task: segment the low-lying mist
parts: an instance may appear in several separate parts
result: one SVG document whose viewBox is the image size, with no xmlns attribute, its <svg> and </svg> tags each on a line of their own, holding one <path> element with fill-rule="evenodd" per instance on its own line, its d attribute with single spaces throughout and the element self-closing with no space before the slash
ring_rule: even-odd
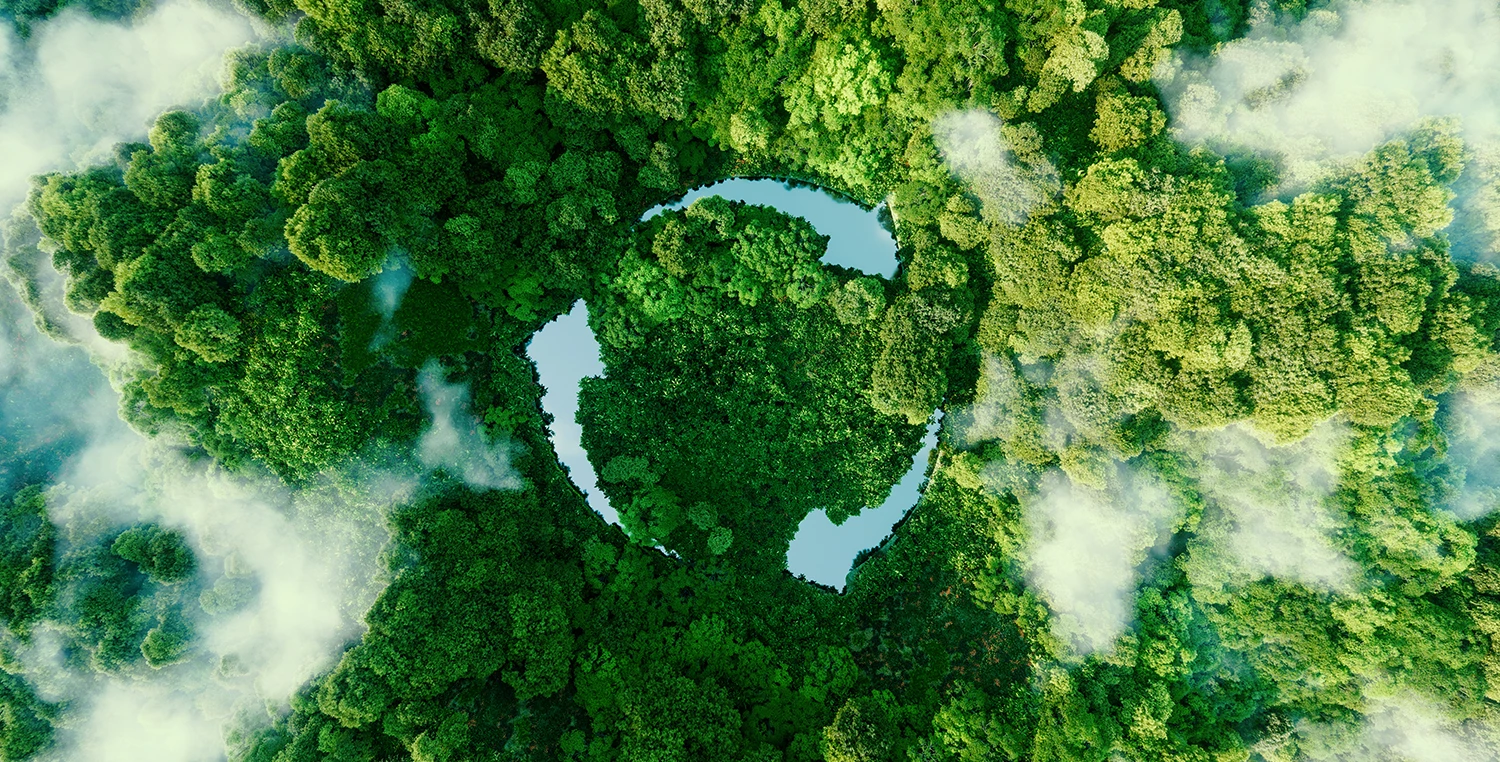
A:
<svg viewBox="0 0 1500 762">
<path fill-rule="evenodd" d="M 1299 23 L 1262 12 L 1244 38 L 1227 43 L 1207 58 L 1178 53 L 1158 67 L 1155 77 L 1169 109 L 1175 136 L 1190 144 L 1204 144 L 1227 154 L 1256 156 L 1274 161 L 1281 176 L 1277 195 L 1290 195 L 1312 187 L 1334 170 L 1430 118 L 1456 118 L 1469 151 L 1468 169 L 1455 185 L 1457 220 L 1449 229 L 1458 257 L 1493 261 L 1500 220 L 1500 103 L 1493 95 L 1500 86 L 1500 8 L 1487 0 L 1369 0 L 1330 3 L 1309 12 Z"/>
</svg>

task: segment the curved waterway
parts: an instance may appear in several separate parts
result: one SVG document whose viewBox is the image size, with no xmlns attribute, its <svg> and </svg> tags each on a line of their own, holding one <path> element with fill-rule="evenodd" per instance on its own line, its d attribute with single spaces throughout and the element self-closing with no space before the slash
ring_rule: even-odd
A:
<svg viewBox="0 0 1500 762">
<path fill-rule="evenodd" d="M 821 234 L 831 237 L 823 259 L 826 263 L 855 268 L 867 274 L 891 278 L 897 270 L 896 244 L 892 235 L 879 221 L 879 211 L 865 210 L 853 202 L 838 198 L 825 191 L 804 185 L 792 186 L 779 180 L 736 178 L 691 190 L 677 201 L 655 207 L 645 213 L 641 219 L 649 219 L 663 211 L 681 209 L 702 197 L 716 195 L 728 200 L 773 207 L 785 213 L 805 219 Z"/>
<path fill-rule="evenodd" d="M 666 209 L 679 209 L 704 196 L 717 195 L 729 200 L 769 206 L 807 220 L 819 233 L 831 237 L 823 261 L 889 278 L 896 272 L 896 244 L 891 234 L 880 223 L 878 214 L 814 188 L 792 187 L 778 180 L 732 179 L 690 191 L 682 199 L 650 209 L 641 218 L 646 220 Z M 587 323 L 587 312 L 581 300 L 566 314 L 549 323 L 533 337 L 526 350 L 535 363 L 546 392 L 541 401 L 545 410 L 553 415 L 553 445 L 576 485 L 586 494 L 590 506 L 609 522 L 618 523 L 618 515 L 597 485 L 596 476 L 581 444 L 581 427 L 576 423 L 579 383 L 585 377 L 603 375 L 599 347 Z M 878 544 L 918 499 L 930 452 L 936 440 L 937 424 L 932 423 L 910 470 L 893 488 L 889 498 L 880 506 L 871 508 L 835 527 L 821 510 L 813 512 L 802 522 L 788 552 L 788 569 L 813 581 L 842 589 L 856 553 Z"/>
</svg>

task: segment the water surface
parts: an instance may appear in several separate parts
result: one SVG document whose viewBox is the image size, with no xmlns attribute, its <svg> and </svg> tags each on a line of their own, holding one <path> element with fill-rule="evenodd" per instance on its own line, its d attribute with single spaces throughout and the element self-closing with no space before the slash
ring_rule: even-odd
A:
<svg viewBox="0 0 1500 762">
<path fill-rule="evenodd" d="M 864 209 L 854 202 L 839 198 L 825 191 L 805 186 L 793 187 L 780 180 L 736 178 L 691 190 L 679 200 L 652 208 L 641 217 L 645 221 L 667 209 L 680 209 L 705 196 L 717 195 L 728 200 L 773 207 L 785 213 L 806 219 L 820 234 L 830 236 L 828 249 L 821 261 L 857 269 L 867 274 L 893 278 L 897 269 L 896 243 L 891 233 L 880 224 L 878 212 Z"/>
<path fill-rule="evenodd" d="M 791 187 L 778 180 L 731 179 L 691 191 L 679 200 L 649 210 L 641 219 L 649 219 L 665 209 L 679 209 L 704 196 L 715 195 L 734 201 L 770 206 L 808 220 L 819 233 L 831 237 L 823 261 L 890 278 L 896 273 L 896 242 L 879 221 L 877 213 L 810 187 Z M 609 522 L 618 523 L 618 515 L 597 485 L 595 474 L 581 445 L 581 428 L 576 421 L 579 383 L 585 377 L 603 375 L 599 346 L 587 324 L 587 311 L 580 301 L 566 314 L 543 327 L 532 339 L 527 350 L 536 365 L 546 392 L 541 400 L 545 410 L 553 415 L 553 447 L 576 485 L 587 494 L 589 505 Z M 888 535 L 893 525 L 917 502 L 929 455 L 936 438 L 937 424 L 932 423 L 909 472 L 893 488 L 890 496 L 880 507 L 870 508 L 836 528 L 821 510 L 813 512 L 802 522 L 788 552 L 788 567 L 793 573 L 841 589 L 854 557 L 860 551 L 874 546 Z"/>
<path fill-rule="evenodd" d="M 596 476 L 581 443 L 581 427 L 577 422 L 579 384 L 584 377 L 602 377 L 604 370 L 597 342 L 587 322 L 587 311 L 581 299 L 573 305 L 570 311 L 549 323 L 533 336 L 526 350 L 536 365 L 545 392 L 542 398 L 543 409 L 555 417 L 551 425 L 553 446 L 560 460 L 568 469 L 574 484 L 586 493 L 589 505 L 609 522 L 618 524 L 618 515 L 596 484 Z"/>
<path fill-rule="evenodd" d="M 833 524 L 823 511 L 814 511 L 804 518 L 788 550 L 787 567 L 792 572 L 819 583 L 840 589 L 844 587 L 854 558 L 860 551 L 874 547 L 890 534 L 892 529 L 918 501 L 931 451 L 935 445 L 939 424 L 933 422 L 928 424 L 921 448 L 908 471 L 892 489 L 886 500 L 879 507 L 867 508 L 838 527 Z"/>
</svg>

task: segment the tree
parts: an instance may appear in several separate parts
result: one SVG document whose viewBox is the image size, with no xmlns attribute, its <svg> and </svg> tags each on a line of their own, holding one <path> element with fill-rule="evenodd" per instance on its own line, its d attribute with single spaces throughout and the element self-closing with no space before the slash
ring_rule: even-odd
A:
<svg viewBox="0 0 1500 762">
<path fill-rule="evenodd" d="M 901 749 L 900 708 L 892 694 L 886 691 L 878 691 L 870 695 L 848 699 L 838 711 L 832 724 L 824 729 L 823 742 L 824 753 L 829 762 L 877 762 L 899 758 Z"/>
<path fill-rule="evenodd" d="M 378 160 L 360 163 L 316 185 L 305 203 L 287 222 L 287 241 L 293 253 L 315 270 L 346 281 L 359 281 L 378 271 L 394 245 L 393 235 L 397 224 L 385 199 L 394 186 L 392 165 Z"/>
<path fill-rule="evenodd" d="M 55 571 L 56 529 L 47 517 L 45 496 L 39 486 L 30 486 L 19 491 L 5 504 L 0 523 L 3 527 L 3 541 L 0 545 L 0 613 L 8 630 L 24 639 L 28 637 L 33 624 L 50 611 L 56 596 Z"/>
<path fill-rule="evenodd" d="M 154 581 L 168 584 L 184 581 L 192 576 L 196 568 L 194 555 L 181 534 L 155 525 L 145 525 L 132 528 L 119 535 L 114 541 L 111 548 L 115 554 L 137 565 L 141 571 Z"/>
</svg>

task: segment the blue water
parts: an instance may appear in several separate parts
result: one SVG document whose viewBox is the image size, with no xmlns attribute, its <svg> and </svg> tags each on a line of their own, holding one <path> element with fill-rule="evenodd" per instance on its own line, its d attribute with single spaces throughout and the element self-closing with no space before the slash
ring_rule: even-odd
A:
<svg viewBox="0 0 1500 762">
<path fill-rule="evenodd" d="M 545 392 L 542 398 L 543 409 L 555 416 L 551 425 L 553 445 L 561 462 L 567 466 L 574 484 L 585 492 L 590 506 L 609 522 L 618 524 L 618 515 L 597 485 L 594 471 L 581 444 L 581 427 L 577 422 L 579 383 L 584 377 L 601 377 L 604 372 L 597 341 L 587 323 L 587 310 L 580 300 L 566 313 L 545 326 L 533 336 L 527 350 L 536 365 Z"/>
<path fill-rule="evenodd" d="M 896 269 L 896 245 L 890 233 L 879 222 L 877 213 L 811 188 L 792 188 L 779 181 L 734 179 L 691 191 L 678 201 L 649 210 L 641 219 L 648 219 L 666 209 L 679 209 L 706 195 L 718 195 L 730 200 L 770 206 L 808 220 L 818 232 L 831 238 L 823 262 L 850 267 L 870 275 L 893 276 Z M 618 515 L 597 486 L 595 474 L 581 445 L 581 428 L 576 421 L 578 387 L 582 378 L 603 375 L 598 344 L 588 326 L 586 308 L 580 301 L 566 314 L 547 324 L 532 339 L 527 349 L 547 390 L 542 399 L 543 408 L 553 415 L 553 447 L 576 485 L 586 493 L 589 505 L 606 520 L 618 524 Z M 788 552 L 788 569 L 811 580 L 841 589 L 855 554 L 879 543 L 917 500 L 938 427 L 931 423 L 922 448 L 908 473 L 894 486 L 888 499 L 880 507 L 867 510 L 836 528 L 821 511 L 813 512 L 802 522 Z"/>
<path fill-rule="evenodd" d="M 824 191 L 808 187 L 791 187 L 779 180 L 736 178 L 691 190 L 678 201 L 652 208 L 641 217 L 644 221 L 667 209 L 680 209 L 705 196 L 716 195 L 729 200 L 774 207 L 786 213 L 807 219 L 819 233 L 830 237 L 828 248 L 821 261 L 856 269 L 866 274 L 894 277 L 897 266 L 896 253 L 897 247 L 892 234 L 880 224 L 877 212 L 863 209 L 855 203 L 837 198 Z"/>
<path fill-rule="evenodd" d="M 893 527 L 918 501 L 931 451 L 935 445 L 939 424 L 929 423 L 922 447 L 915 457 L 911 468 L 892 489 L 888 497 L 878 508 L 867 508 L 858 515 L 847 519 L 842 526 L 834 526 L 823 511 L 814 511 L 803 520 L 788 550 L 787 566 L 793 573 L 823 584 L 843 589 L 853 558 L 861 551 L 875 546 L 888 535 Z"/>
</svg>

